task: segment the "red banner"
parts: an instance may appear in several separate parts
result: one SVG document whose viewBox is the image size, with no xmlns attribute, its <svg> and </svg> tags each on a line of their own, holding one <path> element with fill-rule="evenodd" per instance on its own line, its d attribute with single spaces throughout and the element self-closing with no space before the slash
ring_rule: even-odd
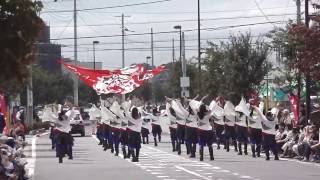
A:
<svg viewBox="0 0 320 180">
<path fill-rule="evenodd" d="M 290 102 L 291 108 L 292 113 L 293 111 L 294 117 L 294 124 L 297 125 L 298 123 L 299 118 L 298 111 L 298 98 L 297 96 L 293 94 L 289 94 L 288 97 Z"/>
<path fill-rule="evenodd" d="M 70 64 L 65 63 L 62 61 L 58 61 L 58 63 L 61 63 L 65 68 L 74 73 L 86 84 L 91 87 L 98 81 L 98 78 L 109 78 L 111 75 L 111 71 L 107 70 L 95 70 L 81 67 Z"/>
<path fill-rule="evenodd" d="M 133 65 L 129 67 L 115 70 L 111 71 L 107 70 L 94 70 L 76 66 L 64 63 L 60 61 L 66 68 L 74 73 L 86 84 L 91 87 L 99 94 L 107 94 L 111 93 L 120 94 L 126 94 L 131 92 L 135 89 L 139 87 L 143 84 L 145 80 L 150 79 L 164 70 L 164 66 L 162 65 L 155 68 L 151 70 L 146 70 L 141 64 Z"/>
<path fill-rule="evenodd" d="M 6 115 L 6 103 L 4 94 L 0 91 L 0 113 L 4 113 L 2 114 Z"/>
</svg>

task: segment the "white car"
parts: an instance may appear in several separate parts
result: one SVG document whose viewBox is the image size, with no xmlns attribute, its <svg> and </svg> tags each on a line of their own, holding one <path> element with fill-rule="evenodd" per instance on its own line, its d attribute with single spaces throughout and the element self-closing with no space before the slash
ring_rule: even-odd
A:
<svg viewBox="0 0 320 180">
<path fill-rule="evenodd" d="M 84 122 L 79 111 L 74 111 L 74 113 L 71 119 L 70 120 L 70 125 L 71 127 L 70 134 L 81 134 L 81 136 L 85 136 L 85 129 Z"/>
</svg>

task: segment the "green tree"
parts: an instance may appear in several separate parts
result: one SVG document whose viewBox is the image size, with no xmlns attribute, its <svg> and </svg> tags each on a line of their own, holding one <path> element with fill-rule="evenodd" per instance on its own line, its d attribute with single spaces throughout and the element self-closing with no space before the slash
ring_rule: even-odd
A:
<svg viewBox="0 0 320 180">
<path fill-rule="evenodd" d="M 95 103 L 99 102 L 99 97 L 93 88 L 92 88 L 81 82 L 80 84 L 79 82 L 79 105 L 82 106 L 86 106 L 90 103 Z M 72 93 L 73 93 L 73 91 L 69 91 Z"/>
<path fill-rule="evenodd" d="M 34 105 L 40 105 L 54 103 L 63 103 L 67 99 L 72 100 L 73 96 L 73 81 L 70 76 L 58 73 L 51 73 L 43 69 L 39 66 L 33 65 L 33 95 Z M 91 88 L 84 84 L 85 83 L 79 82 L 79 105 L 82 106 L 86 105 L 89 103 L 96 103 L 99 98 L 96 92 Z M 22 104 L 25 105 L 26 103 L 26 88 L 24 88 L 22 95 Z"/>
<path fill-rule="evenodd" d="M 50 73 L 46 71 L 39 66 L 34 65 L 32 71 L 33 69 L 33 95 L 34 105 L 37 105 L 53 103 L 63 103 L 66 97 L 72 97 L 73 94 L 72 79 L 70 78 L 66 75 L 62 75 L 58 73 L 54 74 L 55 73 Z M 26 104 L 26 88 L 24 88 L 24 90 L 21 97 L 22 97 L 22 104 Z"/>
<path fill-rule="evenodd" d="M 43 22 L 37 13 L 41 10 L 42 6 L 41 2 L 28 0 L 2 0 L 0 3 L 0 41 L 1 39 L 0 48 L 1 59 L 0 64 L 0 89 L 4 89 L 4 91 L 16 92 L 20 90 L 22 86 L 29 74 L 28 67 L 34 60 L 35 51 L 34 44 L 39 33 L 44 24 Z"/>
<path fill-rule="evenodd" d="M 238 36 L 231 35 L 228 42 L 221 42 L 220 47 L 213 43 L 209 43 L 210 47 L 206 52 L 206 56 L 204 63 L 206 71 L 207 81 L 205 88 L 210 94 L 214 96 L 221 95 L 235 103 L 239 101 L 242 95 L 248 95 L 246 94 L 257 87 L 265 76 L 270 65 L 267 61 L 267 59 L 269 52 L 269 47 L 264 43 L 262 37 L 254 41 L 250 33 L 246 33 Z"/>
</svg>

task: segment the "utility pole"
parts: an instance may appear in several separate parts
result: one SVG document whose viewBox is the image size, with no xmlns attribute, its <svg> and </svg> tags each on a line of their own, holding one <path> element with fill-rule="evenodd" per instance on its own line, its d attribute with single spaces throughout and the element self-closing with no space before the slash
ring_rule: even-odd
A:
<svg viewBox="0 0 320 180">
<path fill-rule="evenodd" d="M 175 61 L 175 46 L 174 39 L 172 39 L 172 58 L 173 62 L 172 60 L 173 64 Z"/>
<path fill-rule="evenodd" d="M 153 32 L 153 28 L 151 28 L 151 66 L 154 67 L 154 45 Z"/>
<path fill-rule="evenodd" d="M 78 61 L 77 56 L 77 5 L 76 0 L 74 0 L 74 64 L 76 67 L 77 63 L 77 59 Z M 76 75 L 74 73 L 73 77 L 73 81 L 74 97 L 74 106 L 78 106 L 78 79 Z"/>
<path fill-rule="evenodd" d="M 151 28 L 151 66 L 153 69 L 154 65 L 154 43 L 153 34 L 154 36 L 153 32 L 153 28 Z M 153 91 L 154 87 L 153 89 L 153 84 L 151 80 L 151 98 L 154 104 L 156 104 L 155 98 L 153 94 L 154 94 Z"/>
<path fill-rule="evenodd" d="M 180 40 L 180 52 L 179 61 L 181 64 L 182 56 L 182 26 L 178 25 L 174 26 L 174 28 L 175 29 L 179 30 Z"/>
<path fill-rule="evenodd" d="M 198 0 L 198 78 L 199 76 L 198 80 L 198 84 L 199 94 L 201 94 L 201 41 L 200 37 L 201 39 L 200 32 L 201 34 L 200 29 L 200 0 Z"/>
<path fill-rule="evenodd" d="M 124 19 L 125 17 L 129 17 L 131 16 L 126 16 L 123 14 L 120 16 L 114 16 L 117 17 L 121 17 L 121 23 L 122 37 L 121 35 L 122 39 L 122 68 L 126 67 L 125 66 L 125 32 L 127 29 L 125 27 L 124 23 Z"/>
<path fill-rule="evenodd" d="M 306 111 L 308 121 L 310 117 L 311 107 L 310 90 L 310 85 L 311 77 L 310 79 L 310 75 L 309 71 L 306 75 Z M 309 23 L 310 19 L 309 14 L 309 0 L 305 0 L 305 25 L 308 29 L 309 27 Z"/>
<path fill-rule="evenodd" d="M 296 16 L 297 20 L 297 23 L 300 23 L 301 21 L 301 0 L 296 0 L 297 12 L 297 18 Z"/>
<path fill-rule="evenodd" d="M 27 100 L 26 115 L 27 119 L 26 117 L 26 123 L 28 126 L 32 126 L 33 122 L 33 91 L 32 74 L 32 65 L 31 63 L 28 67 L 30 74 L 29 78 L 28 76 L 27 93 Z M 39 46 L 38 44 L 37 46 Z"/>
<path fill-rule="evenodd" d="M 122 32 L 122 68 L 126 67 L 125 66 L 125 50 L 124 43 L 125 39 L 124 38 L 125 34 L 124 19 L 124 14 L 122 14 L 121 18 L 122 24 L 122 28 L 121 26 Z"/>
<path fill-rule="evenodd" d="M 189 86 L 189 78 L 187 76 L 186 72 L 187 68 L 186 64 L 185 49 L 185 39 L 184 32 L 182 32 L 182 59 L 181 63 L 182 69 L 182 76 L 180 80 L 181 88 L 182 92 L 181 90 L 181 96 L 189 97 L 189 93 L 187 89 Z"/>
<path fill-rule="evenodd" d="M 297 104 L 298 104 L 297 108 L 298 118 L 300 117 L 300 105 L 301 89 L 301 74 L 302 73 L 298 72 L 297 81 Z M 296 19 L 298 24 L 301 23 L 301 0 L 296 0 L 297 11 L 296 9 L 297 16 Z"/>
<path fill-rule="evenodd" d="M 186 64 L 185 49 L 185 39 L 184 32 L 182 32 L 182 41 L 181 39 L 182 43 L 182 76 L 185 77 L 186 77 Z"/>
<path fill-rule="evenodd" d="M 124 18 L 127 17 L 131 17 L 129 16 L 125 16 L 122 12 L 122 15 L 120 16 L 115 16 L 117 17 L 121 17 L 121 22 L 122 38 L 122 68 L 126 67 L 125 66 L 125 31 L 126 29 L 124 23 Z M 122 95 L 122 102 L 126 101 L 125 100 L 125 95 Z"/>
<path fill-rule="evenodd" d="M 124 40 L 125 36 L 124 38 L 125 34 L 124 19 L 124 15 L 122 12 L 121 21 L 122 27 L 121 25 L 122 33 L 122 68 L 126 67 L 125 66 L 125 46 L 124 48 L 125 38 Z M 125 95 L 122 95 L 122 102 L 125 102 Z"/>
</svg>

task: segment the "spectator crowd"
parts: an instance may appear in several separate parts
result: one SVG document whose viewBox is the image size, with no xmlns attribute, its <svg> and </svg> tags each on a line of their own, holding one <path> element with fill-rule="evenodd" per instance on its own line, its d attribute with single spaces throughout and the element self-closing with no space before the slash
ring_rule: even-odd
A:
<svg viewBox="0 0 320 180">
<path fill-rule="evenodd" d="M 25 155 L 23 153 L 25 145 L 26 147 L 25 136 L 24 115 L 23 111 L 25 109 L 21 108 L 16 115 L 14 124 L 12 124 L 10 129 L 6 126 L 4 114 L 0 113 L 0 180 L 24 180 L 28 179 L 25 168 L 26 163 L 25 159 Z"/>
</svg>

